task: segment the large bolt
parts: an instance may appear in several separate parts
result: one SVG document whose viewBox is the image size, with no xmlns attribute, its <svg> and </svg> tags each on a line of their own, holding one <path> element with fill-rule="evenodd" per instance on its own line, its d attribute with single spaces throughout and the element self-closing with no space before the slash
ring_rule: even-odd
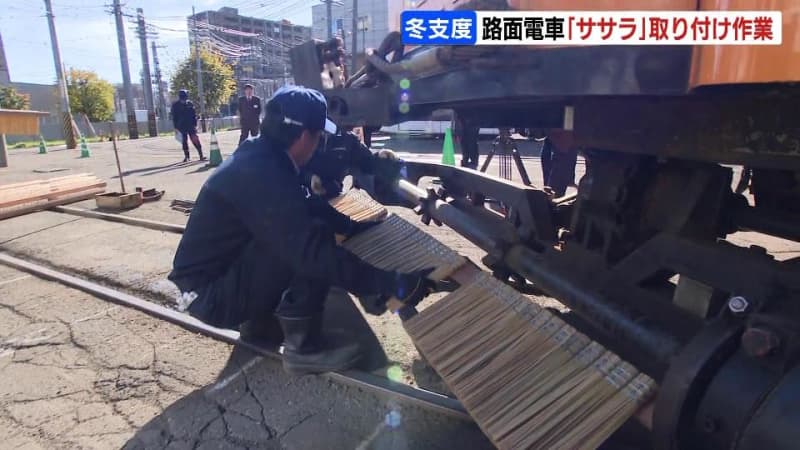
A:
<svg viewBox="0 0 800 450">
<path fill-rule="evenodd" d="M 747 311 L 749 306 L 749 302 L 745 298 L 741 296 L 734 296 L 729 299 L 728 303 L 728 307 L 731 312 L 735 314 L 741 314 Z"/>
<path fill-rule="evenodd" d="M 767 356 L 776 350 L 780 345 L 780 337 L 773 331 L 767 328 L 755 326 L 747 329 L 743 334 L 741 339 L 741 343 L 744 350 L 749 356 L 756 357 L 763 357 Z"/>
</svg>

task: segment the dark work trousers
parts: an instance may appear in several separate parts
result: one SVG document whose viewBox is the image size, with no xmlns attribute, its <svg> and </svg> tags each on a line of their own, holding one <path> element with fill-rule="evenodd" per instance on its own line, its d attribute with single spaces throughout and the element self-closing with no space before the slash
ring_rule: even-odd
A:
<svg viewBox="0 0 800 450">
<path fill-rule="evenodd" d="M 371 148 L 371 142 L 373 133 L 379 131 L 381 127 L 374 127 L 366 126 L 364 127 L 363 128 L 363 136 L 364 144 L 369 148 Z"/>
<path fill-rule="evenodd" d="M 548 185 L 553 189 L 555 197 L 561 197 L 565 195 L 567 187 L 575 183 L 575 172 L 578 152 L 576 149 L 560 150 L 554 149 L 553 154 L 552 165 L 549 176 Z"/>
<path fill-rule="evenodd" d="M 473 169 L 478 169 L 479 151 L 478 143 L 479 137 L 479 128 L 470 126 L 465 126 L 461 132 L 460 140 L 462 155 L 461 166 Z"/>
<path fill-rule="evenodd" d="M 550 174 L 552 169 L 552 165 L 553 151 L 552 144 L 549 139 L 545 139 L 542 145 L 541 150 L 540 158 L 542 170 L 543 180 L 543 186 L 549 186 L 549 182 Z"/>
<path fill-rule="evenodd" d="M 243 253 L 224 274 L 206 286 L 197 290 L 198 297 L 189 307 L 190 314 L 213 326 L 224 328 L 234 328 L 248 320 L 275 314 L 293 318 L 308 317 L 322 312 L 329 288 L 327 284 L 303 276 L 295 273 L 267 250 L 254 241 L 247 245 Z M 292 291 L 292 295 L 286 297 L 288 301 L 281 301 L 283 293 L 288 289 Z"/>
<path fill-rule="evenodd" d="M 544 185 L 553 189 L 555 197 L 560 197 L 565 195 L 567 187 L 574 183 L 576 165 L 578 152 L 574 149 L 564 150 L 558 149 L 553 146 L 549 139 L 546 139 L 542 145 L 541 154 L 541 161 Z"/>
<path fill-rule="evenodd" d="M 197 134 L 196 130 L 191 130 L 187 131 L 181 131 L 182 137 L 182 148 L 186 159 L 190 158 L 189 151 L 188 140 L 191 139 L 193 146 L 197 149 L 198 154 L 201 158 L 203 157 L 202 148 L 199 138 Z"/>
<path fill-rule="evenodd" d="M 259 134 L 259 128 L 260 128 L 258 123 L 252 124 L 247 124 L 243 123 L 241 127 L 241 132 L 239 140 L 239 145 L 250 136 L 254 137 Z"/>
</svg>

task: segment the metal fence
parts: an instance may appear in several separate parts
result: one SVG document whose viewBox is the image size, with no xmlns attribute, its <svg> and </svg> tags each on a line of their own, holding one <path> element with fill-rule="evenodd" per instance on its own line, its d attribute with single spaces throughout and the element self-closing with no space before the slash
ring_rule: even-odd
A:
<svg viewBox="0 0 800 450">
<path fill-rule="evenodd" d="M 77 125 L 81 133 L 85 137 L 106 136 L 111 136 L 110 130 L 111 124 L 108 122 L 102 122 L 92 123 L 93 132 L 85 123 L 78 122 Z M 56 140 L 63 139 L 63 132 L 61 123 L 44 123 L 40 125 L 40 132 L 45 140 Z M 239 117 L 233 117 L 211 118 L 207 119 L 207 130 L 210 132 L 212 125 L 218 130 L 239 127 Z M 25 141 L 36 141 L 41 137 L 37 135 L 24 136 L 26 135 L 9 135 L 6 142 L 10 145 Z M 173 130 L 172 122 L 168 120 L 158 120 L 157 126 L 159 133 L 170 132 Z M 114 122 L 114 126 L 118 135 L 127 136 L 128 132 L 128 126 L 127 122 Z M 148 126 L 147 122 L 139 122 L 137 125 L 140 138 L 149 137 L 148 132 Z M 198 123 L 198 129 L 202 128 Z"/>
</svg>

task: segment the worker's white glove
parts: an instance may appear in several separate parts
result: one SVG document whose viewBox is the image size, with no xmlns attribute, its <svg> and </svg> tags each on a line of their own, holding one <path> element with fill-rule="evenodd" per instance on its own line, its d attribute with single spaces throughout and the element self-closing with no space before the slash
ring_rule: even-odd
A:
<svg viewBox="0 0 800 450">
<path fill-rule="evenodd" d="M 321 196 L 325 196 L 326 190 L 323 185 L 322 181 L 318 175 L 314 174 L 311 178 L 310 186 L 312 191 L 315 195 Z"/>
</svg>

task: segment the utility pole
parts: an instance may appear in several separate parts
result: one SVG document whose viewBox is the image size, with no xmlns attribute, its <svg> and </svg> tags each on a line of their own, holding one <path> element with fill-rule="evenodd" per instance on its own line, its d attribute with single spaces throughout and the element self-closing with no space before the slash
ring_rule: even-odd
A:
<svg viewBox="0 0 800 450">
<path fill-rule="evenodd" d="M 200 105 L 201 125 L 202 132 L 206 132 L 205 112 L 204 95 L 204 91 L 200 56 L 199 47 L 199 43 L 197 21 L 194 5 L 192 8 L 192 15 L 194 23 L 195 52 L 198 95 L 198 100 Z"/>
<path fill-rule="evenodd" d="M 357 63 L 356 59 L 358 38 L 357 37 L 358 15 L 358 0 L 352 0 L 353 4 L 352 5 L 352 50 L 351 49 L 352 56 L 351 65 L 351 69 L 350 73 L 355 74 L 357 70 Z"/>
<path fill-rule="evenodd" d="M 366 32 L 368 29 L 369 16 L 362 16 L 358 19 L 361 25 L 362 39 L 362 46 L 365 52 L 366 50 Z"/>
<path fill-rule="evenodd" d="M 157 47 L 155 41 L 151 41 L 152 47 L 153 58 L 154 68 L 154 72 L 156 83 L 158 99 L 158 108 L 159 116 L 162 120 L 166 119 L 167 115 L 167 111 L 165 99 L 163 90 L 162 85 L 162 76 L 159 63 L 157 52 Z"/>
<path fill-rule="evenodd" d="M 113 6 L 116 23 L 121 66 L 126 102 L 126 106 L 129 134 L 129 139 L 138 139 L 139 137 L 134 105 L 128 58 L 120 0 L 113 0 Z"/>
<path fill-rule="evenodd" d="M 149 58 L 147 44 L 147 35 L 145 21 L 142 8 L 137 8 L 137 17 L 138 33 L 140 41 L 141 57 L 142 55 L 143 89 L 148 119 L 148 132 L 151 137 L 156 137 L 158 134 L 154 110 L 155 110 L 151 78 L 150 73 Z"/>
<path fill-rule="evenodd" d="M 328 30 L 327 31 L 328 38 L 329 40 L 333 38 L 333 33 L 332 10 L 332 4 L 333 0 L 323 0 L 326 4 L 327 26 Z"/>
<path fill-rule="evenodd" d="M 72 118 L 66 84 L 66 78 L 63 65 L 62 66 L 60 51 L 58 43 L 51 3 L 51 0 L 44 0 L 48 21 L 52 48 L 60 100 L 60 109 L 63 119 L 63 128 L 66 144 L 68 149 L 73 149 L 77 148 L 77 144 L 75 134 L 75 125 Z"/>
</svg>

